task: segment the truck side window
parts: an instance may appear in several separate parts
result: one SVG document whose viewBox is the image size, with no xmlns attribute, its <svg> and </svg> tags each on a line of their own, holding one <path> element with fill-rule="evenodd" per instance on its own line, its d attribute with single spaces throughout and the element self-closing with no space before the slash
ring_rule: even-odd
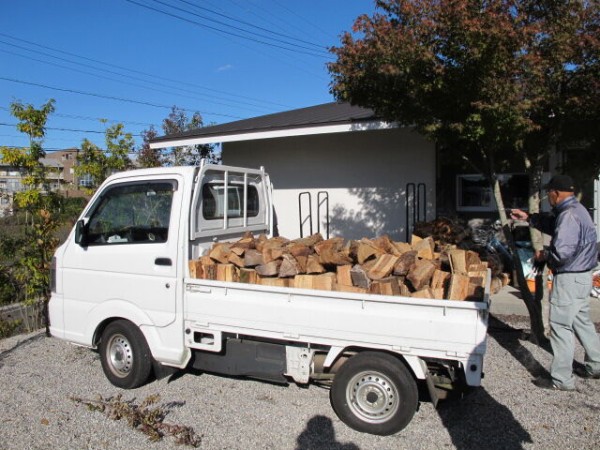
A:
<svg viewBox="0 0 600 450">
<path fill-rule="evenodd" d="M 109 245 L 131 243 L 155 243 L 166 242 L 168 238 L 173 193 L 177 188 L 177 181 L 162 181 L 160 182 L 138 183 L 130 183 L 110 188 L 101 195 L 91 211 L 88 223 L 88 245 Z"/>
<path fill-rule="evenodd" d="M 223 184 L 215 183 L 205 183 L 202 188 L 202 212 L 204 219 L 223 219 L 225 208 L 225 189 Z M 243 217 L 244 197 L 244 186 L 240 184 L 229 184 L 227 195 L 227 216 L 230 218 L 236 218 Z M 255 186 L 248 185 L 247 192 L 248 196 L 247 201 L 247 217 L 256 217 L 259 213 L 259 199 L 258 192 Z"/>
</svg>

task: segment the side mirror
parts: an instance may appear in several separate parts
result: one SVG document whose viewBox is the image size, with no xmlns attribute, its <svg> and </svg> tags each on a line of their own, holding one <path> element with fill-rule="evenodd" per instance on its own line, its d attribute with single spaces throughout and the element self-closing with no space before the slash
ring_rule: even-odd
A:
<svg viewBox="0 0 600 450">
<path fill-rule="evenodd" d="M 76 224 L 75 233 L 75 242 L 81 246 L 82 247 L 86 247 L 88 242 L 88 229 L 86 225 L 83 220 L 79 220 Z"/>
</svg>

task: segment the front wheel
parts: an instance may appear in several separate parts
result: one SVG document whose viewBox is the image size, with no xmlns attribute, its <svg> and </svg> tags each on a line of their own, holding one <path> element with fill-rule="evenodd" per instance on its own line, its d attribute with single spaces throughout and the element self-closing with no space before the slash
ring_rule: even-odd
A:
<svg viewBox="0 0 600 450">
<path fill-rule="evenodd" d="M 341 420 L 356 431 L 379 435 L 391 435 L 401 430 L 409 424 L 417 408 L 418 402 L 418 392 L 416 383 L 411 373 L 399 359 L 389 354 L 374 352 L 364 352 L 356 355 L 343 364 L 334 379 L 330 394 L 330 399 L 333 409 Z"/>
<path fill-rule="evenodd" d="M 124 320 L 119 320 L 108 325 L 102 334 L 101 341 L 99 347 L 102 367 L 106 376 L 113 385 L 126 389 L 132 389 L 143 385 L 149 378 L 152 368 L 152 357 L 145 339 L 140 330 L 133 324 Z"/>
</svg>

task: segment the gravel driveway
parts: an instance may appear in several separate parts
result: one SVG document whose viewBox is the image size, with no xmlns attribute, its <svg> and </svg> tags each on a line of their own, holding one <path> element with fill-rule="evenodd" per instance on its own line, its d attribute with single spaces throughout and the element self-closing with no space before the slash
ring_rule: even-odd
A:
<svg viewBox="0 0 600 450">
<path fill-rule="evenodd" d="M 122 393 L 124 400 L 136 399 L 137 403 L 150 395 L 159 394 L 162 402 L 169 411 L 166 421 L 192 427 L 201 438 L 200 449 L 334 449 L 338 450 L 375 449 L 549 449 L 600 449 L 600 380 L 578 380 L 579 393 L 549 392 L 531 385 L 533 377 L 545 373 L 551 359 L 548 352 L 525 341 L 521 329 L 528 326 L 521 317 L 491 319 L 483 385 L 462 399 L 441 402 L 436 410 L 425 400 L 406 429 L 394 436 L 382 437 L 358 433 L 345 426 L 335 415 L 329 405 L 328 390 L 314 386 L 304 388 L 293 385 L 285 387 L 254 381 L 188 373 L 154 382 L 136 390 L 123 391 L 112 386 L 103 375 L 98 355 L 93 351 L 73 346 L 40 333 L 18 336 L 0 341 L 0 449 L 180 449 L 169 436 L 158 442 L 150 442 L 144 434 L 131 429 L 122 421 L 114 421 L 69 399 L 73 396 L 92 398 L 99 394 L 105 398 Z M 584 351 L 578 346 L 577 359 L 582 360 Z"/>
</svg>

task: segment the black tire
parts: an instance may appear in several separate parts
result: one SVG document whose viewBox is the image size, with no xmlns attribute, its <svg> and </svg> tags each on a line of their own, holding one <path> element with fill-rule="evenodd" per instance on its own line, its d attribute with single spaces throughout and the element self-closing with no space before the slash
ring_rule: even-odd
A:
<svg viewBox="0 0 600 450">
<path fill-rule="evenodd" d="M 133 323 L 123 320 L 119 320 L 109 324 L 102 334 L 99 348 L 102 367 L 107 378 L 113 385 L 125 389 L 132 389 L 144 385 L 149 378 L 152 370 L 152 357 L 146 341 L 140 330 Z"/>
<path fill-rule="evenodd" d="M 407 426 L 411 420 L 418 406 L 418 390 L 414 377 L 404 364 L 398 358 L 384 352 L 363 352 L 354 356 L 344 363 L 334 378 L 330 394 L 331 405 L 338 416 L 346 425 L 358 431 L 378 435 L 390 435 L 398 432 Z"/>
</svg>

